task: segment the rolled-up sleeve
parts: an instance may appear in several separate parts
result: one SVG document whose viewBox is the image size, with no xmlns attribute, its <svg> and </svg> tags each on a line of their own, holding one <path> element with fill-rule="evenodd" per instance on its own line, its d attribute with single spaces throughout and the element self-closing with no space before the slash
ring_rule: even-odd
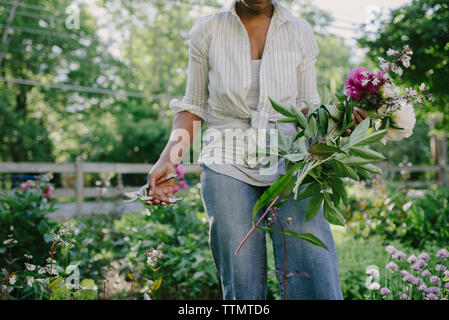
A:
<svg viewBox="0 0 449 320">
<path fill-rule="evenodd" d="M 299 19 L 301 47 L 301 61 L 297 68 L 297 81 L 298 89 L 296 101 L 296 106 L 300 111 L 308 106 L 303 102 L 306 100 L 317 106 L 320 104 L 320 97 L 317 90 L 317 85 L 316 66 L 315 66 L 319 52 L 318 46 L 310 23 L 303 19 Z"/>
<path fill-rule="evenodd" d="M 208 73 L 209 69 L 208 58 L 208 46 L 205 22 L 208 16 L 204 16 L 197 20 L 189 32 L 189 59 L 187 77 L 187 83 L 184 97 L 181 99 L 175 98 L 170 100 L 169 107 L 176 113 L 183 111 L 188 111 L 196 115 L 205 120 L 206 109 L 206 105 L 208 98 Z"/>
</svg>

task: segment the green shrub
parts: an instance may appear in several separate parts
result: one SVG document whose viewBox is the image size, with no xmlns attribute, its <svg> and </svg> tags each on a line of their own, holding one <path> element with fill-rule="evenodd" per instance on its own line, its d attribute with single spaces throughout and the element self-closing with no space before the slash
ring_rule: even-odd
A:
<svg viewBox="0 0 449 320">
<path fill-rule="evenodd" d="M 48 246 L 45 240 L 45 236 L 57 223 L 50 221 L 46 218 L 47 214 L 55 211 L 54 204 L 48 200 L 53 186 L 48 182 L 49 178 L 46 175 L 40 180 L 33 181 L 29 180 L 21 185 L 13 189 L 11 195 L 4 192 L 0 192 L 0 254 L 3 254 L 3 259 L 0 260 L 0 269 L 5 268 L 16 271 L 23 270 L 23 261 L 24 254 L 32 255 L 37 263 L 43 263 L 48 254 Z M 19 258 L 9 266 L 13 259 L 8 259 L 9 256 Z"/>
<path fill-rule="evenodd" d="M 430 243 L 445 245 L 449 236 L 449 209 L 448 205 L 449 195 L 449 189 L 443 188 L 430 188 L 427 194 L 422 198 L 411 197 L 407 195 L 407 190 L 403 190 L 389 186 L 385 188 L 365 189 L 358 184 L 350 190 L 350 204 L 345 214 L 351 234 L 355 237 L 367 238 L 377 234 L 387 240 L 400 240 L 404 245 L 416 248 L 422 248 Z"/>
</svg>

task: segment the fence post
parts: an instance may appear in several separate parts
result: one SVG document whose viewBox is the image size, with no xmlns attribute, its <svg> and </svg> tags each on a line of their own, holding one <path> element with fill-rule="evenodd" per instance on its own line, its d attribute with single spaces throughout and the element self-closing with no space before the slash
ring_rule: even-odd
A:
<svg viewBox="0 0 449 320">
<path fill-rule="evenodd" d="M 75 169 L 76 181 L 75 185 L 76 203 L 76 214 L 77 218 L 82 216 L 83 194 L 84 181 L 83 162 L 81 156 L 77 156 L 76 158 Z"/>
</svg>

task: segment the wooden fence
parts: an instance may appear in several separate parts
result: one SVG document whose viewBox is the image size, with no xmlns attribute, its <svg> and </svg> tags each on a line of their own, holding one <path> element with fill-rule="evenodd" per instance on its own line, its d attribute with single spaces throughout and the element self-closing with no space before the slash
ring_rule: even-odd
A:
<svg viewBox="0 0 449 320">
<path fill-rule="evenodd" d="M 98 192 L 98 187 L 84 187 L 84 174 L 89 173 L 110 173 L 112 172 L 117 174 L 117 185 L 108 187 L 108 192 L 101 197 L 111 197 L 118 196 L 126 192 L 135 191 L 138 186 L 124 186 L 122 180 L 122 174 L 145 174 L 152 168 L 153 164 L 133 163 L 112 163 L 84 162 L 81 158 L 77 158 L 76 163 L 38 163 L 28 162 L 24 163 L 8 162 L 4 162 L 0 163 L 0 173 L 45 173 L 49 172 L 56 173 L 69 173 L 75 175 L 75 182 L 73 188 L 56 188 L 52 194 L 52 198 L 70 197 L 76 199 L 76 213 L 80 216 L 82 212 L 83 201 L 85 197 L 95 197 Z M 385 162 L 381 162 L 377 164 L 384 171 L 383 178 L 393 180 L 397 175 L 397 173 L 412 172 L 440 172 L 441 180 L 411 181 L 413 180 L 398 181 L 394 181 L 394 183 L 414 188 L 422 188 L 434 184 L 444 186 L 448 186 L 447 174 L 449 170 L 449 166 L 437 165 L 395 166 L 391 166 Z M 197 164 L 184 165 L 187 173 L 199 173 L 202 168 Z"/>
</svg>

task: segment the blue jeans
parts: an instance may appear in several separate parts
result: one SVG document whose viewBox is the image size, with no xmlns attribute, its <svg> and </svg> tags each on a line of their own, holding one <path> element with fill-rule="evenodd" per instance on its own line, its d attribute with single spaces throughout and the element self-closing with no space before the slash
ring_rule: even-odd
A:
<svg viewBox="0 0 449 320">
<path fill-rule="evenodd" d="M 227 300 L 242 299 L 254 300 L 266 299 L 267 274 L 266 232 L 257 228 L 236 256 L 234 252 L 252 226 L 251 215 L 252 209 L 255 203 L 267 187 L 260 187 L 247 184 L 239 180 L 216 172 L 201 163 L 201 194 L 210 225 L 209 242 L 215 264 L 220 276 L 223 295 L 223 299 Z M 308 232 L 318 237 L 327 246 L 328 250 L 311 244 L 301 239 L 286 235 L 287 257 L 287 273 L 299 270 L 307 272 L 310 276 L 310 280 L 301 275 L 296 275 L 287 279 L 287 299 L 305 300 L 318 299 L 343 299 L 341 289 L 338 271 L 338 257 L 329 224 L 324 215 L 322 206 L 317 216 L 309 221 L 305 222 L 305 208 L 309 198 L 299 201 L 293 200 L 293 194 L 280 208 L 278 216 L 283 225 L 288 217 L 292 217 L 292 222 L 285 229 L 300 233 Z M 270 232 L 273 243 L 276 270 L 284 271 L 284 245 L 282 233 Z M 282 276 L 277 274 L 282 298 L 284 295 L 284 280 Z M 266 208 L 258 212 L 258 219 L 262 215 Z M 271 226 L 279 230 L 279 224 L 277 223 Z M 301 189 L 306 186 L 302 184 Z"/>
</svg>

